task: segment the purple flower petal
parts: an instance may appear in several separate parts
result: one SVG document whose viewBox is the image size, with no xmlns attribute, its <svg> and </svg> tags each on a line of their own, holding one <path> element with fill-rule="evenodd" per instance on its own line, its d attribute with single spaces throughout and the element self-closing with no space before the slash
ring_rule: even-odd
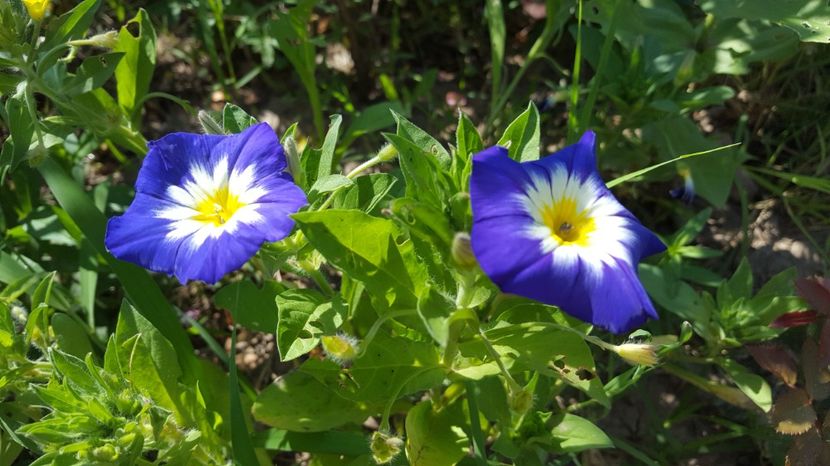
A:
<svg viewBox="0 0 830 466">
<path fill-rule="evenodd" d="M 289 216 L 307 203 L 305 195 L 285 171 L 286 165 L 284 153 L 277 137 L 267 124 L 257 124 L 238 134 L 225 136 L 173 133 L 151 143 L 136 183 L 136 197 L 124 215 L 109 220 L 105 242 L 109 251 L 117 258 L 136 263 L 148 269 L 176 276 L 181 282 L 196 279 L 211 283 L 218 281 L 227 273 L 240 267 L 253 256 L 264 242 L 280 240 L 290 234 L 295 222 Z"/>
<path fill-rule="evenodd" d="M 571 315 L 616 333 L 630 330 L 657 315 L 636 274 L 636 265 L 642 258 L 666 249 L 656 235 L 641 225 L 633 215 L 619 203 L 600 178 L 596 166 L 594 133 L 589 131 L 577 143 L 539 161 L 519 163 L 510 159 L 503 148 L 490 148 L 474 156 L 470 192 L 473 215 L 471 238 L 473 250 L 482 269 L 504 292 L 516 294 L 557 306 Z"/>
</svg>

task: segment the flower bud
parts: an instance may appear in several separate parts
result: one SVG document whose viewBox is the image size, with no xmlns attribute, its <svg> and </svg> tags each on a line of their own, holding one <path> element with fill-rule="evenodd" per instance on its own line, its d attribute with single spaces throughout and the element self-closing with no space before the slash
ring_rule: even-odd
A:
<svg viewBox="0 0 830 466">
<path fill-rule="evenodd" d="M 340 333 L 333 336 L 325 336 L 321 337 L 321 342 L 326 355 L 332 360 L 340 364 L 347 364 L 354 360 L 359 351 L 359 343 L 357 339 L 351 336 Z"/>
<path fill-rule="evenodd" d="M 658 357 L 655 350 L 655 346 L 651 344 L 630 343 L 626 343 L 618 346 L 615 346 L 613 350 L 621 357 L 628 362 L 635 365 L 645 365 L 650 366 L 658 364 Z"/>
<path fill-rule="evenodd" d="M 119 35 L 117 31 L 112 30 L 107 32 L 96 35 L 82 41 L 86 43 L 81 45 L 89 45 L 107 49 L 114 49 L 118 45 Z"/>
<path fill-rule="evenodd" d="M 114 446 L 108 444 L 98 447 L 94 448 L 91 453 L 91 459 L 104 462 L 112 462 L 118 460 L 119 456 L 118 452 Z"/>
<path fill-rule="evenodd" d="M 130 390 L 124 389 L 117 396 L 115 400 L 116 408 L 120 414 L 127 416 L 131 416 L 137 413 L 141 409 L 141 405 L 139 401 L 135 399 L 135 398 Z"/>
<path fill-rule="evenodd" d="M 23 0 L 26 9 L 32 19 L 38 22 L 40 22 L 43 18 L 50 5 L 50 0 Z"/>
<path fill-rule="evenodd" d="M 372 436 L 370 444 L 373 460 L 378 464 L 383 464 L 390 463 L 400 452 L 403 445 L 403 441 L 401 438 L 376 431 Z"/>
<path fill-rule="evenodd" d="M 471 247 L 470 235 L 465 232 L 459 232 L 455 234 L 451 247 L 451 254 L 454 262 L 461 268 L 467 270 L 474 268 L 477 264 L 475 256 Z"/>
<path fill-rule="evenodd" d="M 512 389 L 508 396 L 508 404 L 511 411 L 521 416 L 527 413 L 532 408 L 534 400 L 533 394 L 529 391 L 524 389 L 513 391 Z"/>
<path fill-rule="evenodd" d="M 289 171 L 295 180 L 300 179 L 302 172 L 302 167 L 300 161 L 300 153 L 297 142 L 292 135 L 284 139 L 283 144 L 284 149 Z"/>
</svg>

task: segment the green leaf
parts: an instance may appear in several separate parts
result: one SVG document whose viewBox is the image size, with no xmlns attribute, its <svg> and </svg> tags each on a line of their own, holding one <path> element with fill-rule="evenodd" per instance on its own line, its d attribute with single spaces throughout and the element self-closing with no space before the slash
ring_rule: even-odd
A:
<svg viewBox="0 0 830 466">
<path fill-rule="evenodd" d="M 15 91 L 18 85 L 25 77 L 21 74 L 4 71 L 0 73 L 0 96 L 11 94 Z"/>
<path fill-rule="evenodd" d="M 483 143 L 478 131 L 472 121 L 463 113 L 459 113 L 459 119 L 456 131 L 456 151 L 460 158 L 466 162 L 476 153 L 483 149 Z"/>
<path fill-rule="evenodd" d="M 144 317 L 125 301 L 120 310 L 115 335 L 118 346 L 118 358 L 122 363 L 125 377 L 131 381 L 133 385 L 163 407 L 175 413 L 182 419 L 187 419 L 186 412 L 180 404 L 183 387 L 178 383 L 182 374 L 177 359 L 177 352 L 173 345 Z"/>
<path fill-rule="evenodd" d="M 466 455 L 468 447 L 468 439 L 460 429 L 454 427 L 457 423 L 453 416 L 452 410 L 448 408 L 436 412 L 430 399 L 419 403 L 408 412 L 405 423 L 406 433 L 406 456 L 412 466 L 454 465 Z"/>
<path fill-rule="evenodd" d="M 449 333 L 449 317 L 456 308 L 455 303 L 447 297 L 446 297 L 430 286 L 418 300 L 417 308 L 418 314 L 425 326 L 428 332 L 433 338 L 442 348 L 446 346 Z"/>
<path fill-rule="evenodd" d="M 23 96 L 12 96 L 7 100 L 5 108 L 7 120 L 6 123 L 12 138 L 4 140 L 4 148 L 10 144 L 11 149 L 9 153 L 10 157 L 4 157 L 1 162 L 0 167 L 9 166 L 12 170 L 22 161 L 23 161 L 28 153 L 34 130 L 34 125 Z M 7 153 L 4 149 L 3 154 Z"/>
<path fill-rule="evenodd" d="M 479 399 L 481 411 L 488 420 L 499 423 L 503 425 L 509 425 L 512 417 L 508 403 L 508 395 L 501 377 L 492 376 L 494 377 L 486 377 L 475 383 L 479 389 Z"/>
<path fill-rule="evenodd" d="M 772 399 L 772 392 L 771 388 L 764 378 L 751 372 L 745 367 L 730 359 L 726 359 L 720 360 L 720 365 L 726 372 L 730 378 L 741 391 L 759 407 L 765 412 L 769 412 L 772 408 L 773 404 Z"/>
<path fill-rule="evenodd" d="M 433 243 L 436 247 L 441 248 L 448 252 L 452 243 L 454 235 L 453 229 L 444 213 L 431 205 L 418 201 L 407 196 L 395 199 L 391 202 L 391 209 L 396 216 L 401 219 L 411 233 L 420 236 L 424 239 Z"/>
<path fill-rule="evenodd" d="M 147 144 L 143 136 L 130 126 L 123 111 L 117 103 L 102 87 L 76 96 L 70 101 L 55 101 L 66 122 L 88 129 L 101 139 L 110 139 L 116 146 L 144 156 L 147 150 Z"/>
<path fill-rule="evenodd" d="M 597 374 L 593 357 L 589 346 L 582 338 L 570 332 L 532 327 L 516 332 L 505 327 L 488 331 L 488 335 L 506 335 L 502 337 L 493 338 L 493 343 L 508 347 L 510 352 L 517 351 L 519 361 L 538 371 L 550 373 L 552 369 L 567 383 L 584 392 L 606 407 L 610 407 L 610 401 Z M 558 342 L 554 347 L 550 345 L 551 340 Z"/>
<path fill-rule="evenodd" d="M 253 440 L 255 445 L 273 451 L 298 451 L 322 454 L 335 454 L 349 456 L 356 456 L 370 453 L 369 445 L 364 434 L 360 432 L 347 432 L 333 431 L 314 433 L 301 433 L 282 430 L 272 428 L 255 434 Z"/>
<path fill-rule="evenodd" d="M 87 395 L 98 395 L 102 387 L 99 387 L 97 383 L 90 373 L 84 361 L 74 356 L 56 349 L 51 349 L 49 352 L 50 359 L 56 370 L 63 378 L 63 382 L 71 387 L 75 390 Z"/>
<path fill-rule="evenodd" d="M 233 104 L 226 103 L 222 112 L 222 125 L 226 133 L 231 134 L 241 133 L 248 128 L 258 123 L 257 119 L 250 115 L 241 108 Z"/>
<path fill-rule="evenodd" d="M 375 210 L 380 203 L 392 190 L 398 181 L 398 179 L 391 175 L 386 173 L 375 173 L 367 176 L 361 176 L 356 178 L 353 185 L 337 193 L 334 201 L 332 205 L 333 209 L 355 209 L 370 213 Z"/>
<path fill-rule="evenodd" d="M 371 216 L 356 210 L 328 210 L 319 212 L 302 212 L 293 215 L 300 228 L 309 240 L 326 259 L 354 279 L 362 282 L 371 293 L 379 299 L 384 299 L 389 303 L 397 300 L 414 306 L 416 295 L 420 286 L 416 286 L 404 261 L 404 246 L 397 243 L 400 233 L 392 221 Z"/>
<path fill-rule="evenodd" d="M 715 206 L 723 206 L 731 188 L 737 167 L 741 164 L 742 152 L 735 148 L 705 157 L 684 156 L 686 160 L 677 162 L 678 171 L 688 170 L 694 184 L 695 192 Z M 717 144 L 710 139 L 703 136 L 697 126 L 687 118 L 678 116 L 661 120 L 647 125 L 644 129 L 643 140 L 657 147 L 663 159 L 667 160 L 679 154 L 694 153 L 698 155 L 718 149 Z"/>
<path fill-rule="evenodd" d="M 214 297 L 214 303 L 217 307 L 226 309 L 231 312 L 235 323 L 256 331 L 272 333 L 276 330 L 278 310 L 275 301 L 275 297 L 286 288 L 274 280 L 265 280 L 262 287 L 257 287 L 250 279 L 238 282 L 232 283 L 220 289 Z"/>
<path fill-rule="evenodd" d="M 332 115 L 329 128 L 326 134 L 322 145 L 320 149 L 314 149 L 305 152 L 307 155 L 302 160 L 304 171 L 307 178 L 306 183 L 313 185 L 318 180 L 334 173 L 336 167 L 335 152 L 342 119 L 341 115 Z"/>
<path fill-rule="evenodd" d="M 248 423 L 244 414 L 239 389 L 240 389 L 235 360 L 235 356 L 232 354 L 228 357 L 229 363 L 229 375 L 228 379 L 230 399 L 230 418 L 231 440 L 233 455 L 233 460 L 235 465 L 255 465 L 259 464 L 254 449 L 251 437 L 249 431 Z M 236 328 L 232 328 L 231 345 L 232 351 L 235 351 L 236 345 Z"/>
<path fill-rule="evenodd" d="M 442 209 L 445 197 L 443 187 L 439 180 L 442 172 L 436 161 L 420 146 L 398 135 L 383 134 L 399 153 L 398 158 L 406 184 L 406 196 L 419 200 L 437 209 Z"/>
<path fill-rule="evenodd" d="M 341 174 L 331 174 L 317 179 L 309 191 L 309 202 L 312 204 L 320 198 L 321 194 L 328 193 L 347 187 L 353 186 L 355 181 Z"/>
<path fill-rule="evenodd" d="M 100 5 L 101 0 L 84 0 L 71 10 L 57 18 L 49 22 L 48 32 L 46 32 L 44 41 L 40 46 L 38 50 L 49 51 L 59 44 L 62 44 L 70 40 L 82 37 L 91 24 Z"/>
<path fill-rule="evenodd" d="M 551 431 L 551 436 L 549 444 L 555 452 L 566 453 L 573 453 L 589 449 L 606 448 L 614 448 L 614 443 L 600 428 L 590 421 L 579 416 L 565 413 L 555 416 L 548 421 L 555 425 Z"/>
<path fill-rule="evenodd" d="M 748 261 L 744 256 L 735 272 L 730 279 L 722 283 L 717 292 L 717 298 L 718 306 L 722 309 L 730 307 L 737 301 L 742 298 L 749 299 L 752 294 L 753 280 L 752 271 Z"/>
<path fill-rule="evenodd" d="M 393 116 L 397 122 L 397 128 L 396 135 L 408 141 L 426 153 L 434 156 L 441 168 L 448 168 L 451 163 L 451 158 L 449 152 L 435 139 L 423 130 L 412 123 L 403 116 L 393 111 Z"/>
<path fill-rule="evenodd" d="M 0 300 L 0 348 L 3 348 L 5 352 L 14 345 L 16 332 L 14 322 L 12 319 L 8 305 L 4 301 Z"/>
<path fill-rule="evenodd" d="M 676 278 L 660 267 L 648 264 L 640 264 L 638 269 L 640 278 L 645 288 L 649 294 L 660 306 L 684 319 L 697 324 L 708 323 L 710 316 L 705 306 L 701 303 L 701 299 L 692 287 Z"/>
<path fill-rule="evenodd" d="M 51 325 L 55 333 L 55 337 L 61 350 L 78 358 L 83 358 L 89 353 L 93 351 L 86 328 L 77 320 L 65 313 L 57 312 L 52 316 Z"/>
<path fill-rule="evenodd" d="M 111 77 L 125 55 L 119 52 L 113 52 L 89 57 L 85 58 L 73 76 L 69 77 L 64 84 L 62 92 L 68 96 L 72 96 L 91 91 L 100 87 Z"/>
<path fill-rule="evenodd" d="M 680 105 L 687 110 L 693 110 L 709 106 L 722 104 L 723 102 L 732 98 L 735 94 L 734 89 L 728 86 L 714 86 L 696 90 L 683 96 Z"/>
<path fill-rule="evenodd" d="M 255 419 L 270 426 L 290 431 L 303 432 L 323 432 L 350 423 L 361 423 L 368 414 L 359 403 L 342 398 L 333 390 L 312 376 L 296 370 L 280 378 L 261 392 L 254 404 L 252 410 Z"/>
<path fill-rule="evenodd" d="M 697 237 L 703 229 L 712 212 L 712 208 L 706 208 L 696 214 L 685 223 L 673 236 L 673 239 L 669 242 L 675 247 L 683 246 L 690 243 L 693 239 Z"/>
<path fill-rule="evenodd" d="M 108 259 L 111 268 L 115 273 L 122 285 L 125 293 L 136 308 L 147 319 L 178 349 L 177 354 L 181 366 L 188 376 L 195 376 L 195 358 L 189 338 L 179 322 L 174 311 L 159 288 L 146 272 L 134 265 L 116 260 L 109 255 L 104 246 L 104 233 L 107 220 L 81 186 L 54 161 L 48 158 L 39 165 L 38 169 L 58 202 L 82 230 L 84 235 L 95 248 L 98 253 Z"/>
<path fill-rule="evenodd" d="M 540 157 L 540 117 L 536 106 L 530 101 L 526 110 L 517 117 L 507 128 L 502 136 L 496 144 L 500 146 L 507 147 L 509 156 L 513 159 L 521 162 L 538 160 Z"/>
<path fill-rule="evenodd" d="M 305 354 L 317 345 L 321 336 L 334 334 L 343 323 L 345 309 L 339 297 L 330 301 L 314 290 L 306 289 L 285 290 L 275 298 L 279 312 L 279 322 L 277 326 L 277 344 L 282 361 L 289 361 Z"/>
<path fill-rule="evenodd" d="M 445 371 L 440 363 L 438 351 L 432 343 L 418 342 L 402 337 L 392 337 L 378 333 L 348 370 L 348 374 L 351 380 L 343 380 L 344 373 L 341 367 L 333 362 L 310 359 L 303 364 L 299 371 L 313 376 L 334 390 L 341 397 L 358 402 L 376 406 L 391 402 L 403 396 L 439 386 L 445 377 Z"/>
<path fill-rule="evenodd" d="M 156 62 L 156 33 L 148 13 L 144 9 L 140 9 L 135 17 L 128 22 L 120 29 L 118 41 L 115 51 L 124 53 L 124 57 L 115 70 L 116 78 L 118 103 L 129 116 L 135 128 L 140 127 L 141 117 L 141 107 L 145 97 L 148 93 Z M 130 30 L 138 30 L 138 35 L 134 36 Z"/>
<path fill-rule="evenodd" d="M 402 105 L 399 101 L 392 101 L 390 102 L 381 102 L 370 106 L 364 109 L 355 115 L 344 134 L 341 149 L 348 147 L 353 141 L 362 135 L 374 132 L 395 124 L 395 120 L 391 112 L 403 113 L 404 109 Z"/>
<path fill-rule="evenodd" d="M 830 7 L 822 0 L 799 0 L 789 1 L 767 0 L 758 0 L 751 2 L 726 2 L 711 0 L 700 1 L 700 8 L 704 11 L 712 14 L 717 18 L 741 18 L 749 20 L 757 20 L 770 21 L 789 28 L 796 32 L 801 40 L 807 42 L 813 42 L 830 43 Z"/>
</svg>

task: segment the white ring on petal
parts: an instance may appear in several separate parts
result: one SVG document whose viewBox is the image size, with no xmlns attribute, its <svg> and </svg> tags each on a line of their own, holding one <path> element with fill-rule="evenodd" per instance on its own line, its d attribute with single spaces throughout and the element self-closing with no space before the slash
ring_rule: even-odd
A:
<svg viewBox="0 0 830 466">
<path fill-rule="evenodd" d="M 187 238 L 191 247 L 197 247 L 209 238 L 217 238 L 224 233 L 233 234 L 241 224 L 256 225 L 264 223 L 265 219 L 258 210 L 257 202 L 269 192 L 256 184 L 257 166 L 252 164 L 240 169 L 229 170 L 228 157 L 224 156 L 210 169 L 199 163 L 195 163 L 189 167 L 189 179 L 180 186 L 170 185 L 165 194 L 178 205 L 160 209 L 153 213 L 155 217 L 171 221 L 166 238 L 171 241 Z M 218 224 L 197 218 L 204 215 L 199 210 L 200 203 L 213 198 L 223 190 L 227 190 L 227 196 L 232 196 L 241 204 L 224 223 Z"/>
<path fill-rule="evenodd" d="M 544 254 L 553 254 L 553 259 L 559 266 L 563 261 L 575 262 L 577 257 L 581 259 L 588 269 L 585 273 L 600 274 L 603 264 L 614 265 L 615 258 L 633 264 L 629 245 L 636 240 L 631 219 L 621 215 L 626 210 L 611 196 L 603 196 L 603 187 L 595 180 L 591 178 L 583 180 L 569 174 L 564 166 L 558 165 L 545 174 L 533 173 L 524 194 L 516 195 L 515 200 L 521 204 L 526 213 L 535 221 L 523 231 L 526 235 L 539 241 L 540 248 Z M 563 199 L 570 199 L 575 203 L 576 211 L 591 218 L 595 227 L 586 235 L 588 244 L 562 243 L 545 222 L 541 213 Z"/>
</svg>

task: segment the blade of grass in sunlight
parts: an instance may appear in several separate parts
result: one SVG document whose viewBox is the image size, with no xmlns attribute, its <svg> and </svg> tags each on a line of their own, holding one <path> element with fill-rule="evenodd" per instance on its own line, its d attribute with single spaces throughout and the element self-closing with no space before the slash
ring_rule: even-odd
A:
<svg viewBox="0 0 830 466">
<path fill-rule="evenodd" d="M 608 188 L 612 188 L 617 185 L 631 180 L 646 174 L 654 170 L 674 163 L 681 160 L 707 155 L 724 150 L 739 146 L 743 142 L 739 142 L 704 151 L 681 155 L 670 160 L 659 163 L 630 173 L 619 177 L 606 183 Z"/>
</svg>

